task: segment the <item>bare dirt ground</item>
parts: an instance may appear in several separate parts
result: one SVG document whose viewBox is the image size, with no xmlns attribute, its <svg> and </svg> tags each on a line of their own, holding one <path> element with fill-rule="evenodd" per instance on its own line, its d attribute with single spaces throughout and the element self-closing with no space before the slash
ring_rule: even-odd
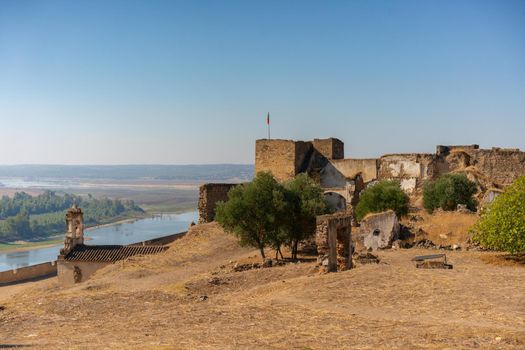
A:
<svg viewBox="0 0 525 350">
<path fill-rule="evenodd" d="M 414 268 L 409 259 L 416 255 L 436 252 L 418 249 L 381 251 L 381 264 L 359 266 L 349 271 L 320 275 L 316 271 L 314 262 L 292 263 L 282 266 L 233 273 L 232 268 L 236 262 L 260 261 L 255 250 L 238 247 L 234 238 L 226 235 L 213 224 L 195 226 L 187 236 L 173 243 L 170 250 L 160 255 L 137 258 L 116 264 L 98 272 L 92 280 L 67 289 L 59 288 L 56 278 L 27 284 L 0 288 L 0 303 L 4 308 L 0 313 L 0 349 L 18 345 L 42 349 L 274 349 L 525 349 L 525 267 L 513 263 L 494 264 L 498 254 L 477 252 L 447 252 L 448 259 L 454 266 L 454 270 L 422 270 Z"/>
</svg>

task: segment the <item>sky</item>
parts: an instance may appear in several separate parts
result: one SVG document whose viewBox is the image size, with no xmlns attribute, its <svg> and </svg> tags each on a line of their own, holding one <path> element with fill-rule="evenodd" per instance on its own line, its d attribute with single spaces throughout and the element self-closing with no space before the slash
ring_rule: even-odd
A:
<svg viewBox="0 0 525 350">
<path fill-rule="evenodd" d="M 255 140 L 267 137 L 266 114 L 271 113 L 271 138 L 307 140 L 334 136 L 344 141 L 346 158 L 376 157 L 386 153 L 434 152 L 437 144 L 479 144 L 482 148 L 501 147 L 525 148 L 525 1 L 484 0 L 414 1 L 310 1 L 306 0 L 222 1 L 120 1 L 0 0 L 0 164 L 169 164 L 254 163 Z"/>
</svg>

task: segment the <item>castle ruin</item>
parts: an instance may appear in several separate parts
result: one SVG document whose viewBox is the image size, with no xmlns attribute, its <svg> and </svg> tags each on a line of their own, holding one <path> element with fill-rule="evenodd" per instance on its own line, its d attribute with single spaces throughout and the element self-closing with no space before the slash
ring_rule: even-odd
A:
<svg viewBox="0 0 525 350">
<path fill-rule="evenodd" d="M 525 153 L 517 149 L 494 148 L 490 149 L 480 149 L 478 145 L 454 146 L 436 146 L 436 153 L 387 154 L 378 158 L 364 159 L 344 158 L 344 143 L 335 137 L 310 141 L 276 140 L 261 139 L 256 141 L 255 172 L 269 171 L 280 181 L 286 181 L 301 173 L 306 173 L 318 182 L 325 191 L 325 196 L 329 204 L 337 210 L 343 210 L 355 206 L 359 198 L 359 193 L 368 186 L 380 180 L 398 180 L 403 190 L 411 195 L 420 194 L 425 181 L 434 180 L 445 173 L 456 172 L 466 173 L 467 177 L 478 185 L 480 199 L 487 191 L 500 190 L 509 185 L 520 176 L 525 175 Z"/>
</svg>

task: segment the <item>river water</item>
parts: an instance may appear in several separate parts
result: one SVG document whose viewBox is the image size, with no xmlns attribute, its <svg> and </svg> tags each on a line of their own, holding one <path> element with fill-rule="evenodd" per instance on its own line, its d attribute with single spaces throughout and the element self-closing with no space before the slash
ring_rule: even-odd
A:
<svg viewBox="0 0 525 350">
<path fill-rule="evenodd" d="M 124 245 L 148 240 L 172 234 L 186 231 L 192 221 L 197 222 L 198 218 L 198 211 L 194 211 L 180 214 L 160 214 L 147 218 L 137 220 L 132 222 L 128 222 L 92 229 L 85 231 L 86 244 L 93 245 Z M 56 260 L 60 248 L 64 245 L 60 244 L 55 246 L 24 251 L 17 251 L 5 253 L 0 253 L 0 271 L 4 271 Z"/>
</svg>

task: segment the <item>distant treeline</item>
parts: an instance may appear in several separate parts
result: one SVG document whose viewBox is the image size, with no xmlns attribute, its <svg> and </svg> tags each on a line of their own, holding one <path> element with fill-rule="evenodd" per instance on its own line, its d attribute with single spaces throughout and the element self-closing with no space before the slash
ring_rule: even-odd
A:
<svg viewBox="0 0 525 350">
<path fill-rule="evenodd" d="M 93 225 L 107 222 L 118 217 L 130 216 L 136 214 L 143 213 L 143 210 L 132 201 L 126 201 L 104 198 L 98 199 L 91 196 L 83 197 L 70 194 L 59 195 L 52 191 L 47 191 L 37 196 L 32 196 L 24 192 L 18 192 L 11 198 L 4 195 L 0 200 L 0 240 L 9 240 L 42 238 L 53 234 L 65 232 L 65 211 L 75 203 L 83 209 L 85 225 Z"/>
<path fill-rule="evenodd" d="M 100 179 L 148 179 L 194 181 L 225 181 L 233 179 L 249 180 L 253 177 L 254 165 L 226 164 L 211 164 L 209 165 L 92 165 L 11 165 L 13 166 L 0 165 L 0 177 L 20 177 L 37 179 L 38 178 L 63 178 Z"/>
</svg>

